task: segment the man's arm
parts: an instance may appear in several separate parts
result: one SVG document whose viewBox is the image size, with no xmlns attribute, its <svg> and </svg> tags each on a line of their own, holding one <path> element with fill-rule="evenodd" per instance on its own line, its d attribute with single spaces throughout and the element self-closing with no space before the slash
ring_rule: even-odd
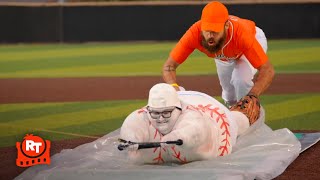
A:
<svg viewBox="0 0 320 180">
<path fill-rule="evenodd" d="M 164 64 L 162 70 L 163 79 L 166 83 L 171 84 L 177 83 L 176 76 L 176 70 L 179 65 L 173 58 L 169 56 L 167 60 Z M 177 89 L 175 90 L 179 90 L 179 87 L 173 86 Z"/>
<path fill-rule="evenodd" d="M 174 48 L 172 50 L 167 60 L 164 64 L 162 70 L 163 79 L 166 83 L 171 84 L 177 83 L 176 74 L 176 70 L 179 65 L 182 64 L 195 49 L 196 47 L 200 45 L 200 31 L 201 23 L 202 22 L 198 21 L 192 25 L 181 38 Z M 179 90 L 179 87 L 174 87 L 178 90 Z"/>
<path fill-rule="evenodd" d="M 257 96 L 260 96 L 270 85 L 271 84 L 274 77 L 275 73 L 274 69 L 272 65 L 268 60 L 265 64 L 261 65 L 258 69 L 258 73 L 255 79 L 255 81 L 254 85 L 250 91 L 249 94 L 253 94 Z"/>
</svg>

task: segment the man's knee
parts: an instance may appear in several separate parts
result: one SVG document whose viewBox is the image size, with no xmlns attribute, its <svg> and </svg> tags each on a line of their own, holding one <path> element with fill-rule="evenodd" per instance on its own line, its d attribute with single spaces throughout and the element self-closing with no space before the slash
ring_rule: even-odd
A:
<svg viewBox="0 0 320 180">
<path fill-rule="evenodd" d="M 233 88 L 237 89 L 237 87 L 252 87 L 254 83 L 253 83 L 252 79 L 253 81 L 253 77 L 236 77 L 238 78 L 234 78 L 231 80 L 231 84 L 235 87 Z"/>
<path fill-rule="evenodd" d="M 235 95 L 238 102 L 242 97 L 243 97 L 250 91 L 254 84 L 252 80 L 252 79 L 241 78 L 237 78 L 233 80 L 232 79 L 232 83 L 235 89 Z"/>
</svg>

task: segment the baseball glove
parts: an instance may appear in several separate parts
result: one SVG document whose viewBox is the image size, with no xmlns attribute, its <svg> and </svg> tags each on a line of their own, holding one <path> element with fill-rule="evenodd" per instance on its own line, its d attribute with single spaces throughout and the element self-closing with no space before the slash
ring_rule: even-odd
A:
<svg viewBox="0 0 320 180">
<path fill-rule="evenodd" d="M 238 111 L 244 114 L 248 117 L 250 125 L 251 125 L 255 122 L 256 122 L 259 117 L 260 113 L 260 103 L 258 97 L 252 94 L 248 94 L 238 101 L 235 105 L 231 106 L 230 110 L 233 111 Z"/>
</svg>

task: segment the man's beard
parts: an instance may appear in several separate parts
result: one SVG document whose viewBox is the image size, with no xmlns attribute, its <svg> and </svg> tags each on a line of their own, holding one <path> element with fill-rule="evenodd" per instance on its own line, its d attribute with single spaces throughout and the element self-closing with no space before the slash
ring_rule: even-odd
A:
<svg viewBox="0 0 320 180">
<path fill-rule="evenodd" d="M 226 38 L 226 33 L 224 30 L 223 36 L 218 40 L 217 44 L 213 45 L 209 45 L 208 41 L 212 41 L 215 39 L 211 38 L 207 39 L 209 40 L 205 40 L 205 38 L 201 32 L 201 44 L 207 51 L 211 53 L 215 53 L 222 49 L 223 46 L 225 42 Z"/>
</svg>

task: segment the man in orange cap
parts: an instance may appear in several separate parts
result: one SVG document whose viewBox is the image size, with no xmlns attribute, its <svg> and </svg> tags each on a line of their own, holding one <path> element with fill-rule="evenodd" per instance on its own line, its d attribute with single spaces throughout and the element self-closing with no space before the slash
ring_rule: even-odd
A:
<svg viewBox="0 0 320 180">
<path fill-rule="evenodd" d="M 198 21 L 191 26 L 172 50 L 166 62 L 164 63 L 162 71 L 164 81 L 170 84 L 179 90 L 179 86 L 176 79 L 176 70 L 179 65 L 183 63 L 192 52 L 196 49 L 204 53 L 209 57 L 214 58 L 216 64 L 218 76 L 222 87 L 222 97 L 228 106 L 232 105 L 248 94 L 257 97 L 263 93 L 268 88 L 272 81 L 274 76 L 274 69 L 269 60 L 266 54 L 267 48 L 267 40 L 264 33 L 260 28 L 256 27 L 254 22 L 234 16 L 228 14 L 227 8 L 220 2 L 213 1 L 205 6 L 202 12 L 201 20 Z M 253 78 L 257 71 L 259 72 L 255 78 Z"/>
</svg>

